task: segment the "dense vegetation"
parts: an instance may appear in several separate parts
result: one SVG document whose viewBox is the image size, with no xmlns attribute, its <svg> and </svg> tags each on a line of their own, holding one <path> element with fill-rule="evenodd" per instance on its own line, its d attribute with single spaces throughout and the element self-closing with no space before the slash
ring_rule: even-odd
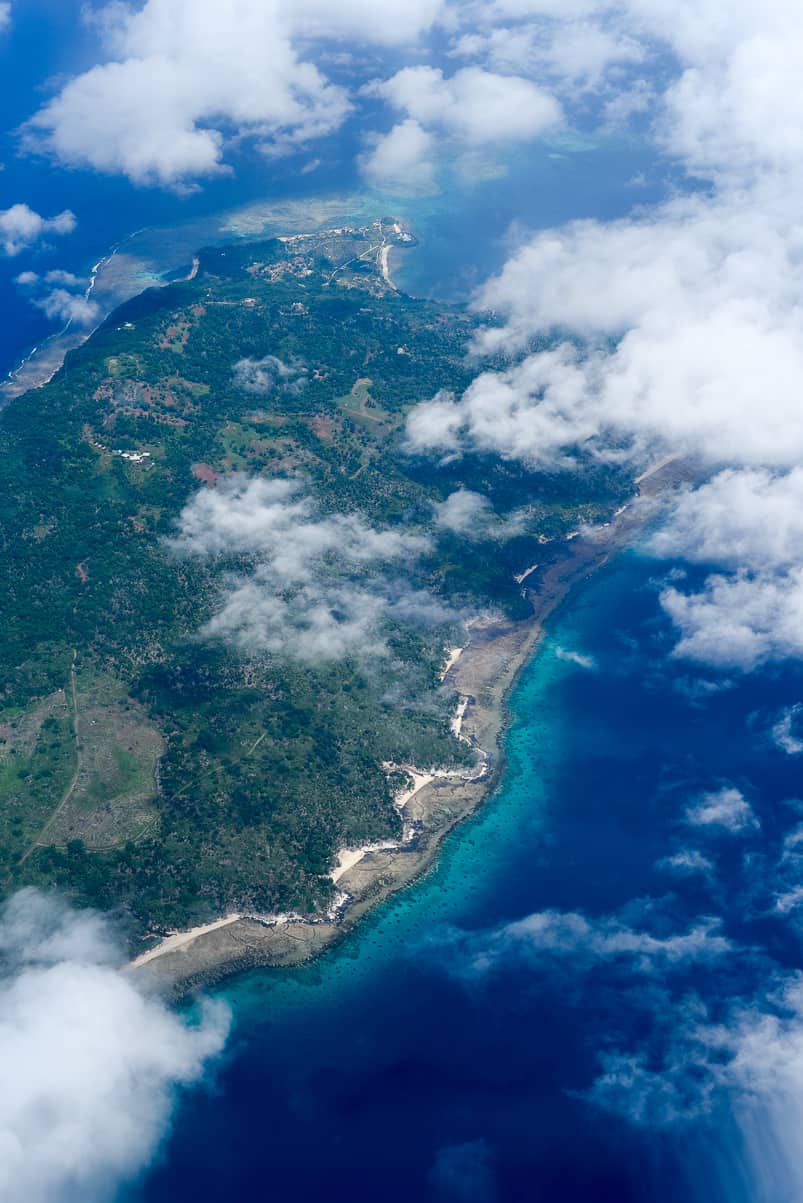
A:
<svg viewBox="0 0 803 1203">
<path fill-rule="evenodd" d="M 377 269 L 374 230 L 204 251 L 196 278 L 147 292 L 115 313 L 44 388 L 22 397 L 0 413 L 0 595 L 0 869 L 5 892 L 27 882 L 59 886 L 83 902 L 123 906 L 136 933 L 184 924 L 231 909 L 319 909 L 332 894 L 326 874 L 338 845 L 393 834 L 399 825 L 385 764 L 451 762 L 467 755 L 448 729 L 452 700 L 437 687 L 446 629 L 400 625 L 386 633 L 391 654 L 367 663 L 359 656 L 319 664 L 239 651 L 198 638 L 219 597 L 221 565 L 176 555 L 167 541 L 188 498 L 233 472 L 300 477 L 327 512 L 358 513 L 375 525 L 431 528 L 432 504 L 462 485 L 488 494 L 501 514 L 526 507 L 530 520 L 515 540 L 476 540 L 468 557 L 463 539 L 445 534 L 414 569 L 417 585 L 457 606 L 493 603 L 516 615 L 527 609 L 513 576 L 579 519 L 606 516 L 628 488 L 613 472 L 597 470 L 579 482 L 469 457 L 445 466 L 407 456 L 400 442 L 408 407 L 442 389 L 463 390 L 473 375 L 464 350 L 475 320 L 463 311 L 405 297 L 387 287 Z M 256 393 L 234 370 L 238 362 L 268 356 L 294 366 L 287 379 Z"/>
</svg>

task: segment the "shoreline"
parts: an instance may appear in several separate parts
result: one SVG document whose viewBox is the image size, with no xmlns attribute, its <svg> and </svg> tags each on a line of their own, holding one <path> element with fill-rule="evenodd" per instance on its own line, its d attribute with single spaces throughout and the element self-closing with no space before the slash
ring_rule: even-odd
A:
<svg viewBox="0 0 803 1203">
<path fill-rule="evenodd" d="M 519 622 L 487 615 L 471 623 L 465 648 L 446 648 L 442 679 L 454 688 L 460 699 L 452 730 L 479 751 L 479 772 L 423 770 L 400 765 L 413 779 L 413 786 L 396 799 L 406 832 L 402 840 L 341 851 L 331 876 L 339 891 L 329 913 L 321 917 L 237 915 L 182 933 L 173 933 L 124 969 L 144 985 L 175 998 L 257 967 L 291 967 L 308 962 L 344 938 L 366 913 L 431 871 L 446 836 L 481 807 L 497 788 L 504 769 L 504 737 L 510 718 L 507 701 L 520 673 L 531 661 L 546 632 L 546 623 L 582 583 L 631 543 L 651 512 L 650 500 L 685 476 L 685 466 L 674 458 L 643 474 L 641 490 L 609 523 L 566 540 L 558 558 L 543 567 L 535 587 L 521 590 L 533 606 L 533 615 Z"/>
<path fill-rule="evenodd" d="M 68 355 L 83 346 L 120 307 L 141 294 L 143 289 L 168 287 L 172 284 L 192 282 L 197 278 L 200 268 L 200 256 L 194 250 L 188 274 L 178 279 L 164 278 L 171 270 L 166 261 L 161 267 L 156 267 L 154 277 L 145 284 L 140 280 L 111 288 L 110 294 L 100 306 L 96 320 L 86 327 L 78 326 L 70 319 L 62 328 L 44 336 L 34 347 L 30 348 L 0 380 L 0 409 L 27 393 L 46 387 L 61 370 Z M 141 227 L 122 238 L 97 259 L 88 270 L 88 282 L 83 298 L 89 301 L 96 292 L 98 283 L 126 245 L 146 232 L 149 227 Z M 390 253 L 395 244 L 383 241 L 377 249 L 376 265 L 380 276 L 391 292 L 399 292 L 390 271 Z M 314 237 L 327 231 L 325 225 L 311 234 L 299 233 L 274 235 L 284 242 L 305 237 Z M 252 237 L 269 237 L 266 226 L 262 224 Z M 220 233 L 229 228 L 221 224 Z M 403 228 L 396 223 L 397 232 Z"/>
<path fill-rule="evenodd" d="M 87 327 L 78 326 L 71 319 L 60 329 L 46 336 L 22 357 L 15 367 L 8 371 L 0 382 L 0 408 L 28 392 L 45 388 L 62 368 L 68 354 L 84 345 L 116 309 L 142 291 L 140 283 L 134 288 L 126 288 L 120 295 L 112 294 L 105 305 L 100 307 L 96 321 Z M 141 227 L 120 239 L 91 265 L 88 272 L 88 283 L 83 295 L 86 301 L 90 301 L 103 274 L 117 257 L 123 247 L 146 231 L 147 227 Z"/>
</svg>

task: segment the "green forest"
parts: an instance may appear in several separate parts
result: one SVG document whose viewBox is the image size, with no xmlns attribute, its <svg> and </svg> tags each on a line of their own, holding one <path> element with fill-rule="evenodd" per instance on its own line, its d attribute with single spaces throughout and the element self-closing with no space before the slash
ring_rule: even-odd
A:
<svg viewBox="0 0 803 1203">
<path fill-rule="evenodd" d="M 553 475 L 501 460 L 468 455 L 445 464 L 408 454 L 402 435 L 409 408 L 444 389 L 460 394 L 477 374 L 466 348 L 479 317 L 463 309 L 401 295 L 383 279 L 376 261 L 376 225 L 367 229 L 203 250 L 196 278 L 152 289 L 114 313 L 49 382 L 0 411 L 0 880 L 5 894 L 27 883 L 59 888 L 78 902 L 122 911 L 134 939 L 236 910 L 320 912 L 332 899 L 329 871 L 339 846 L 397 834 L 399 823 L 386 764 L 455 764 L 470 754 L 448 729 L 455 700 L 438 683 L 443 651 L 462 613 L 493 607 L 523 618 L 529 607 L 513 577 L 581 521 L 604 520 L 632 492 L 627 478 L 610 467 Z M 182 509 L 199 493 L 234 475 L 298 479 L 324 515 L 356 515 L 376 528 L 426 533 L 429 547 L 404 570 L 410 584 L 441 604 L 445 619 L 424 626 L 396 617 L 384 628 L 385 656 L 313 660 L 249 649 L 202 636 L 231 574 L 250 569 L 242 552 L 215 559 L 177 555 L 173 541 Z M 463 486 L 485 494 L 499 515 L 526 513 L 514 538 L 465 538 L 433 529 L 433 505 Z M 265 364 L 261 378 L 250 380 L 242 364 Z"/>
</svg>

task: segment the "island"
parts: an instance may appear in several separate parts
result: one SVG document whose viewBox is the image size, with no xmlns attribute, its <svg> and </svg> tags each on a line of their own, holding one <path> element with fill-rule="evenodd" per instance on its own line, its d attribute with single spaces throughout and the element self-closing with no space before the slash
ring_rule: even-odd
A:
<svg viewBox="0 0 803 1203">
<path fill-rule="evenodd" d="M 113 313 L 45 385 L 14 399 L 0 413 L 0 587 L 4 601 L 0 641 L 0 877 L 4 896 L 26 885 L 59 890 L 79 905 L 109 909 L 122 917 L 135 971 L 177 993 L 240 968 L 305 960 L 348 930 L 366 909 L 428 868 L 445 833 L 478 806 L 499 776 L 505 693 L 537 642 L 550 609 L 609 552 L 613 538 L 571 539 L 589 524 L 603 530 L 635 493 L 626 471 L 589 460 L 580 471 L 554 473 L 481 454 L 433 458 L 414 454 L 404 434 L 409 410 L 442 391 L 459 395 L 484 368 L 471 355 L 472 335 L 491 316 L 404 295 L 392 280 L 392 255 L 417 244 L 413 233 L 392 216 L 372 223 L 200 250 L 186 279 L 148 290 Z"/>
</svg>

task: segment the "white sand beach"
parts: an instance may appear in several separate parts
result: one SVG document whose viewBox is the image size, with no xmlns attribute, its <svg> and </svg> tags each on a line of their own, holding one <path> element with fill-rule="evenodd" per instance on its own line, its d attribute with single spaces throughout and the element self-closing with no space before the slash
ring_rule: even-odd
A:
<svg viewBox="0 0 803 1203">
<path fill-rule="evenodd" d="M 457 664 L 465 649 L 463 646 L 457 646 L 447 649 L 448 653 L 446 663 L 440 674 L 440 680 L 444 681 L 451 669 Z"/>
<path fill-rule="evenodd" d="M 166 953 L 177 950 L 190 944 L 198 937 L 209 933 L 237 922 L 244 917 L 239 914 L 232 914 L 212 923 L 181 932 L 176 932 L 166 937 L 155 947 L 143 953 L 130 963 L 130 968 L 137 968 Z"/>
<path fill-rule="evenodd" d="M 450 723 L 451 732 L 457 737 L 461 739 L 463 722 L 469 703 L 469 698 L 465 696 L 460 699 L 457 710 Z"/>
<path fill-rule="evenodd" d="M 514 579 L 519 584 L 523 584 L 526 579 L 534 572 L 536 571 L 539 566 L 539 562 L 536 562 L 519 574 L 515 575 Z"/>
</svg>

